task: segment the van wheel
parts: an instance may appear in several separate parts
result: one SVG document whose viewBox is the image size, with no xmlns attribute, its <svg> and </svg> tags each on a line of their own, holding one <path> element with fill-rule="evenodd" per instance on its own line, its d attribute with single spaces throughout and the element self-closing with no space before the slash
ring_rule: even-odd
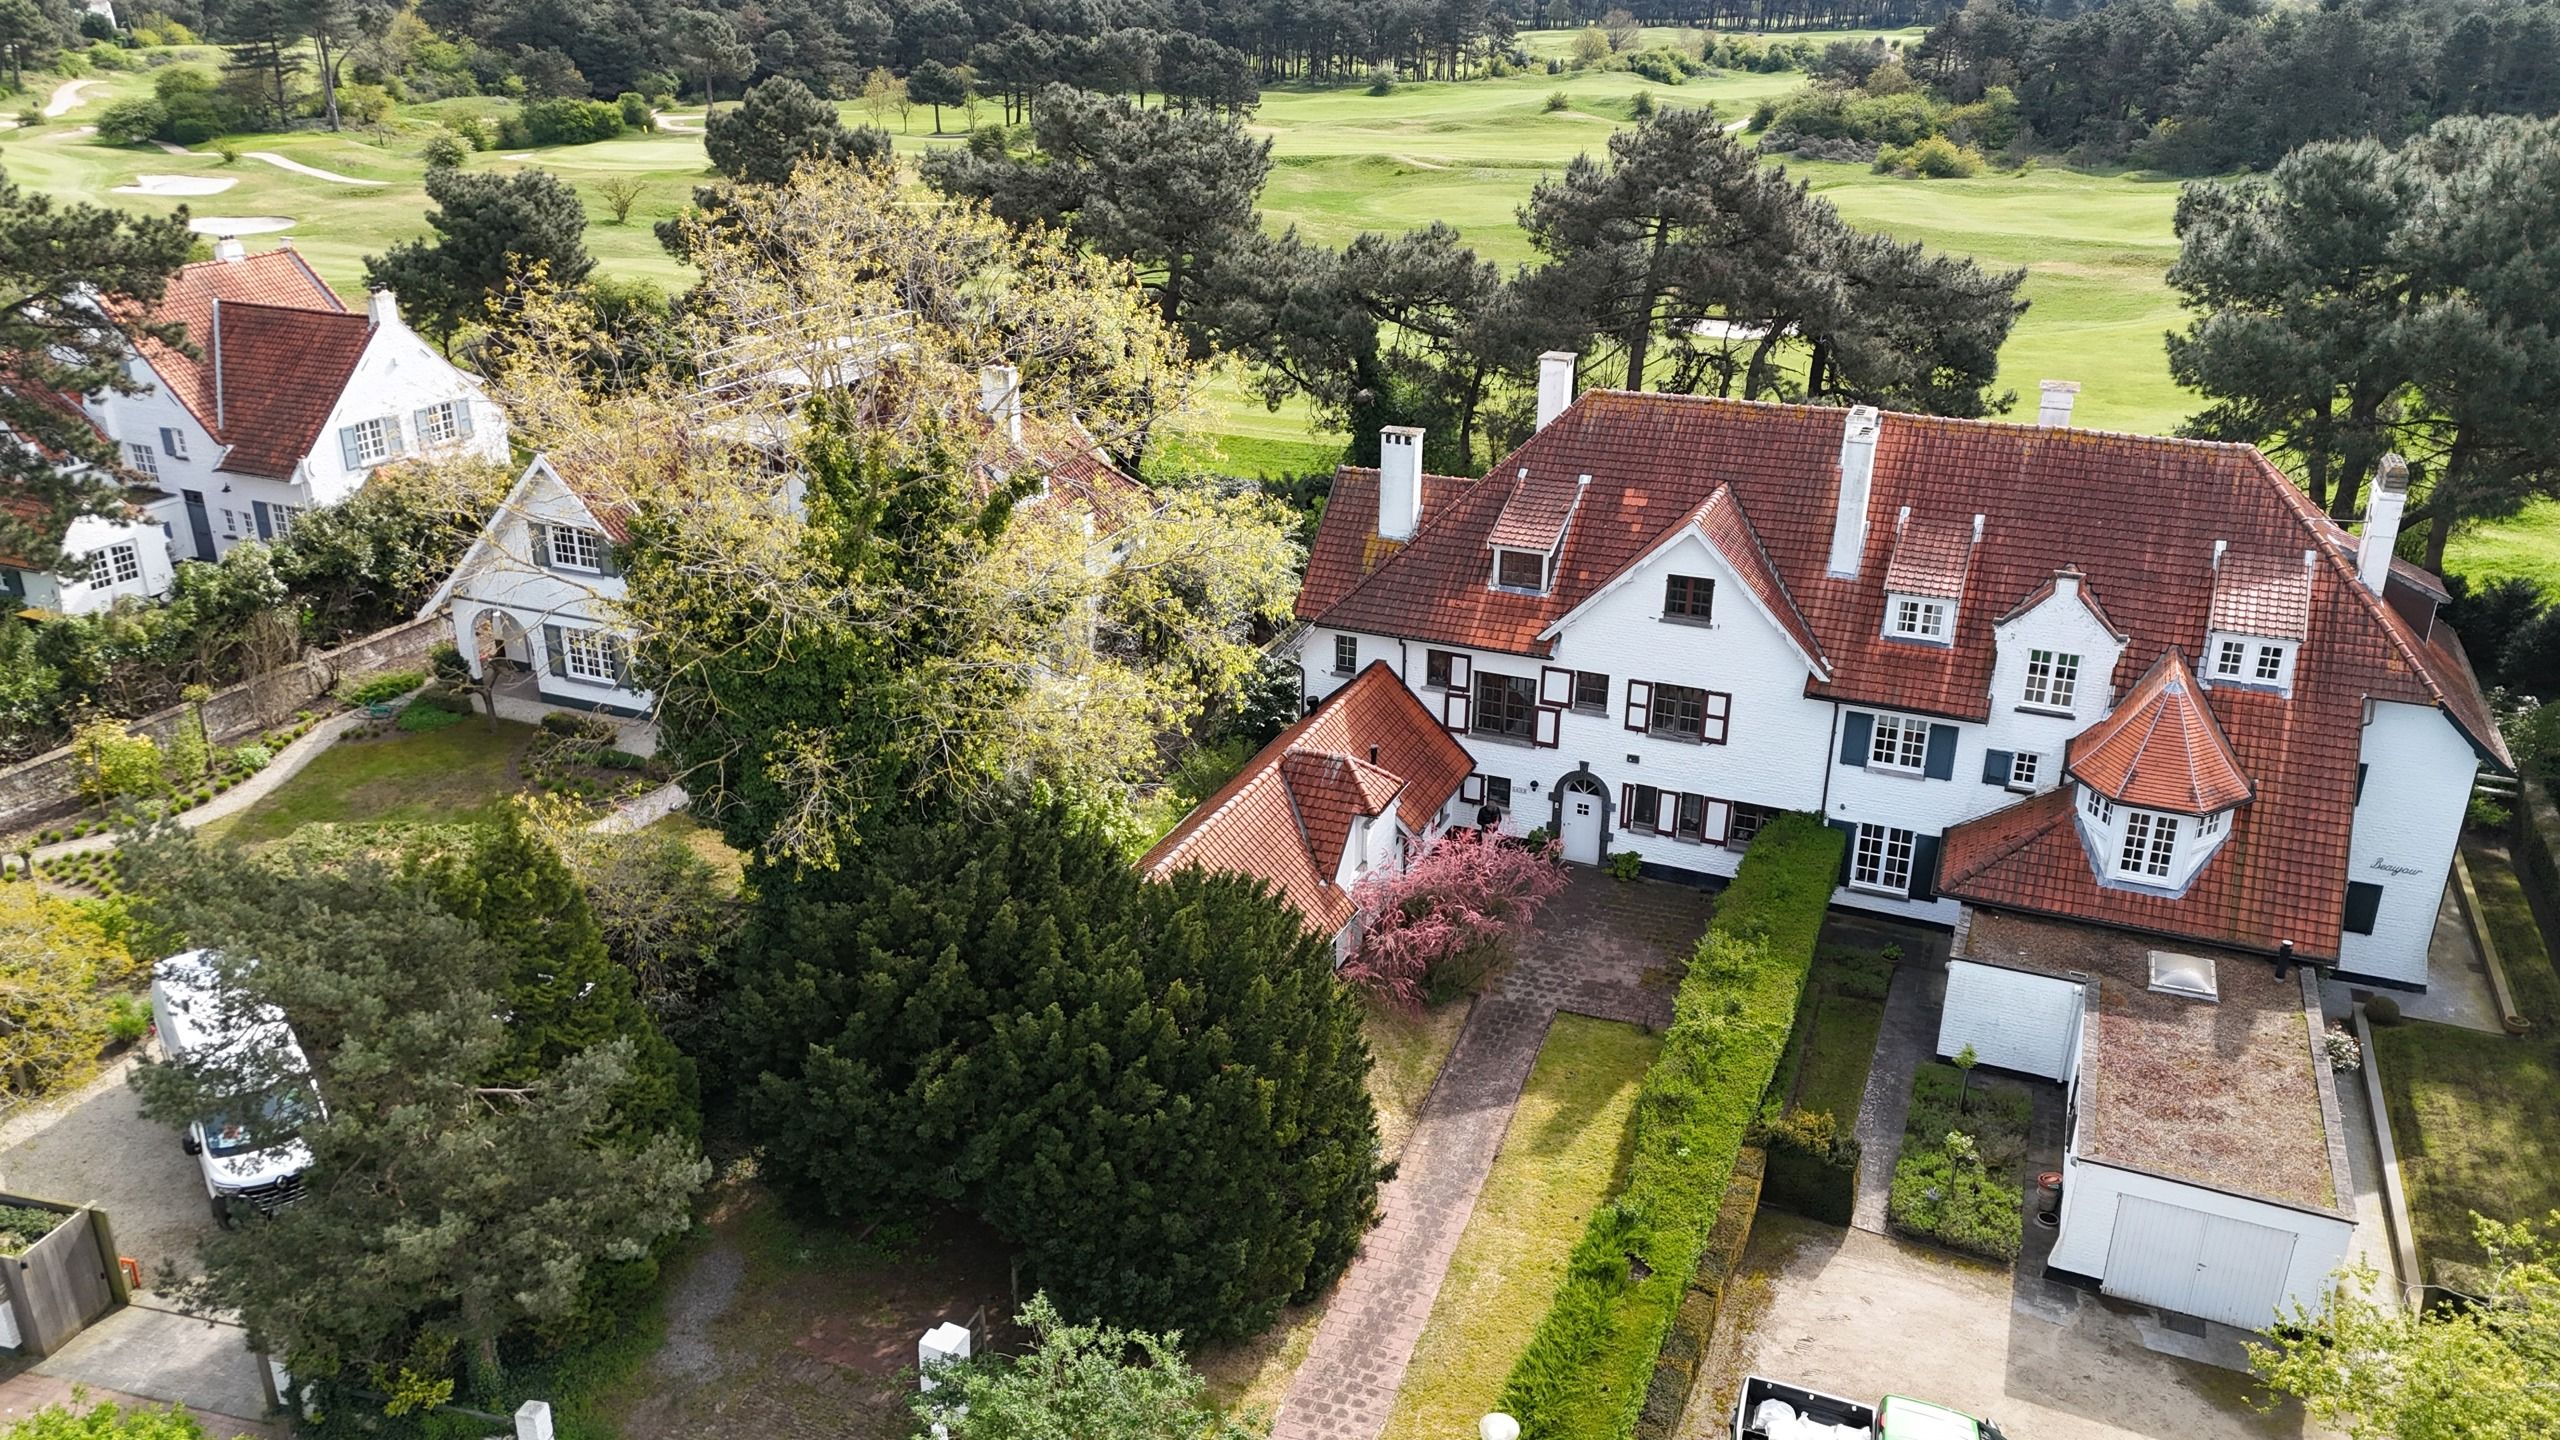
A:
<svg viewBox="0 0 2560 1440">
<path fill-rule="evenodd" d="M 225 1229 L 232 1228 L 234 1223 L 230 1198 L 217 1195 L 210 1198 L 209 1203 L 212 1217 L 216 1224 Z"/>
<path fill-rule="evenodd" d="M 202 1147 L 199 1141 L 191 1134 L 182 1135 L 182 1150 L 189 1156 L 201 1155 Z"/>
</svg>

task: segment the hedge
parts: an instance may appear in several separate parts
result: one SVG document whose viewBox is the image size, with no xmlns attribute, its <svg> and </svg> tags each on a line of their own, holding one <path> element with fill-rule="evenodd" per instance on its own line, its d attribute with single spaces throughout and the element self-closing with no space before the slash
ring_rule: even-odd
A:
<svg viewBox="0 0 2560 1440">
<path fill-rule="evenodd" d="M 1812 816 L 1790 813 L 1760 831 L 1699 944 L 1677 995 L 1673 1025 L 1638 1094 L 1628 1178 L 1621 1194 L 1592 1217 L 1555 1300 L 1507 1382 L 1501 1402 L 1531 1440 L 1623 1440 L 1632 1434 L 1659 1357 L 1705 1246 L 1748 1130 L 1787 1042 L 1841 860 L 1843 837 Z"/>
</svg>

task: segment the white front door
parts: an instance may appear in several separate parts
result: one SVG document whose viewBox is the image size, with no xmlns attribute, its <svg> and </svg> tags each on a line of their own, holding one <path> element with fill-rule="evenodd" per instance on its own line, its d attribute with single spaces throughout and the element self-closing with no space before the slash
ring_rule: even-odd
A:
<svg viewBox="0 0 2560 1440">
<path fill-rule="evenodd" d="M 1601 795 L 1567 787 L 1562 796 L 1562 824 L 1560 836 L 1564 860 L 1593 866 L 1600 863 L 1603 825 L 1603 803 Z"/>
</svg>

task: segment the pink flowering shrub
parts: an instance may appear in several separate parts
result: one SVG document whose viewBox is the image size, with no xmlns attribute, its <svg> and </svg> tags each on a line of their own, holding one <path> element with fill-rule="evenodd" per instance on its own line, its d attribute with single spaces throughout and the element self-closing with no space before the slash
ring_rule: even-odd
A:
<svg viewBox="0 0 2560 1440">
<path fill-rule="evenodd" d="M 1534 847 L 1480 839 L 1474 831 L 1454 831 L 1441 838 L 1401 872 L 1374 871 L 1353 891 L 1361 928 L 1359 945 L 1340 973 L 1352 985 L 1406 1007 L 1418 1008 L 1432 990 L 1472 984 L 1533 928 L 1537 913 L 1567 883 L 1555 843 Z"/>
</svg>

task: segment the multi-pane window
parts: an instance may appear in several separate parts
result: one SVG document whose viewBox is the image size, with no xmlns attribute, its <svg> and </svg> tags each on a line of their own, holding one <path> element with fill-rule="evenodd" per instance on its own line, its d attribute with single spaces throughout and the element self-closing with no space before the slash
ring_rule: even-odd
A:
<svg viewBox="0 0 2560 1440">
<path fill-rule="evenodd" d="M 2118 873 L 2145 879 L 2165 878 L 2170 872 L 2178 837 L 2179 821 L 2177 817 L 2153 812 L 2136 810 L 2129 812 L 2118 862 Z"/>
<path fill-rule="evenodd" d="M 1608 708 L 1610 688 L 1610 676 L 1597 672 L 1577 672 L 1573 692 L 1573 708 L 1580 711 L 1605 712 Z"/>
<path fill-rule="evenodd" d="M 1502 588 L 1541 592 L 1545 587 L 1545 557 L 1537 553 L 1507 549 L 1497 549 L 1495 583 Z"/>
<path fill-rule="evenodd" d="M 1776 808 L 1741 802 L 1733 804 L 1726 841 L 1727 845 L 1737 849 L 1746 847 L 1759 831 L 1780 813 Z"/>
<path fill-rule="evenodd" d="M 1426 684 L 1431 687 L 1443 690 L 1453 688 L 1453 668 L 1459 657 L 1452 652 L 1440 650 L 1428 650 L 1426 654 Z"/>
<path fill-rule="evenodd" d="M 1682 575 L 1667 576 L 1664 612 L 1665 617 L 1704 621 L 1712 619 L 1714 582 L 1711 578 Z"/>
<path fill-rule="evenodd" d="M 163 427 L 160 432 L 162 447 L 170 458 L 183 460 L 188 458 L 185 434 L 183 430 L 172 427 Z"/>
<path fill-rule="evenodd" d="M 1706 797 L 1692 793 L 1683 793 L 1678 797 L 1675 832 L 1678 838 L 1696 840 L 1701 838 L 1706 808 Z"/>
<path fill-rule="evenodd" d="M 238 515 L 235 510 L 228 508 L 221 509 L 224 534 L 227 538 L 236 538 L 240 535 Z"/>
<path fill-rule="evenodd" d="M 2214 666 L 2214 675 L 2218 678 L 2241 678 L 2247 658 L 2247 648 L 2241 641 L 2225 639 L 2218 644 Z"/>
<path fill-rule="evenodd" d="M 1914 832 L 1907 829 L 1861 824 L 1858 828 L 1852 861 L 1851 884 L 1858 888 L 1901 894 L 1909 894 L 1915 843 Z"/>
<path fill-rule="evenodd" d="M 1706 691 L 1697 688 L 1656 682 L 1652 689 L 1652 708 L 1649 726 L 1651 733 L 1689 739 L 1703 739 L 1705 719 Z"/>
<path fill-rule="evenodd" d="M 2012 753 L 2008 785 L 2014 789 L 2031 790 L 2037 785 L 2040 769 L 2040 753 L 2022 751 Z"/>
<path fill-rule="evenodd" d="M 1509 777 L 1484 776 L 1484 804 L 1507 813 L 1512 807 L 1512 787 Z"/>
<path fill-rule="evenodd" d="M 1623 817 L 1624 829 L 1659 834 L 1660 805 L 1662 792 L 1655 786 L 1637 784 L 1629 787 L 1629 802 Z"/>
<path fill-rule="evenodd" d="M 2275 645 L 2260 645 L 2258 649 L 2253 678 L 2259 683 L 2274 684 L 2280 680 L 2283 670 L 2284 652 L 2283 647 Z"/>
<path fill-rule="evenodd" d="M 1872 767 L 1919 772 L 1926 768 L 1928 727 L 1924 722 L 1880 714 L 1874 721 L 1870 745 L 1869 763 Z"/>
<path fill-rule="evenodd" d="M 2092 787 L 2085 791 L 2083 804 L 2084 812 L 2102 827 L 2112 823 L 2113 806 L 2112 801 Z"/>
<path fill-rule="evenodd" d="M 569 679 L 616 685 L 619 681 L 620 643 L 617 638 L 601 630 L 564 628 L 561 633 L 563 662 Z"/>
<path fill-rule="evenodd" d="M 2073 702 L 2080 659 L 2077 654 L 2032 648 L 2029 653 L 2023 700 L 2028 705 L 2067 709 Z"/>
<path fill-rule="evenodd" d="M 1910 597 L 1894 597 L 1891 634 L 1900 638 L 1936 641 L 1945 640 L 1947 631 L 1947 607 L 1944 602 Z"/>
<path fill-rule="evenodd" d="M 296 521 L 305 508 L 280 504 L 271 504 L 269 508 L 272 536 L 278 540 L 288 537 Z"/>
<path fill-rule="evenodd" d="M 392 455 L 396 421 L 382 418 L 359 421 L 347 428 L 350 453 L 357 465 L 373 465 Z"/>
<path fill-rule="evenodd" d="M 1355 637 L 1345 635 L 1333 637 L 1333 667 L 1336 674 L 1351 674 L 1357 669 L 1357 642 Z"/>
<path fill-rule="evenodd" d="M 556 567 L 598 572 L 603 570 L 603 547 L 601 537 L 594 532 L 568 525 L 550 525 L 546 530 L 550 564 Z"/>
<path fill-rule="evenodd" d="M 156 454 L 150 446 L 140 443 L 130 443 L 127 447 L 128 457 L 131 468 L 146 478 L 157 479 L 159 474 Z"/>
<path fill-rule="evenodd" d="M 418 415 L 419 440 L 422 446 L 440 445 L 456 439 L 460 433 L 455 402 L 448 401 L 423 408 Z"/>
<path fill-rule="evenodd" d="M 89 584 L 101 587 L 138 580 L 141 573 L 138 548 L 134 543 L 124 542 L 103 548 L 92 553 Z"/>
<path fill-rule="evenodd" d="M 1534 742 L 1537 705 L 1537 685 L 1531 678 L 1479 672 L 1475 677 L 1471 730 L 1477 734 Z"/>
<path fill-rule="evenodd" d="M 2225 812 L 2215 812 L 2201 817 L 2197 829 L 2199 836 L 2209 837 L 2220 833 L 2225 820 Z"/>
</svg>

